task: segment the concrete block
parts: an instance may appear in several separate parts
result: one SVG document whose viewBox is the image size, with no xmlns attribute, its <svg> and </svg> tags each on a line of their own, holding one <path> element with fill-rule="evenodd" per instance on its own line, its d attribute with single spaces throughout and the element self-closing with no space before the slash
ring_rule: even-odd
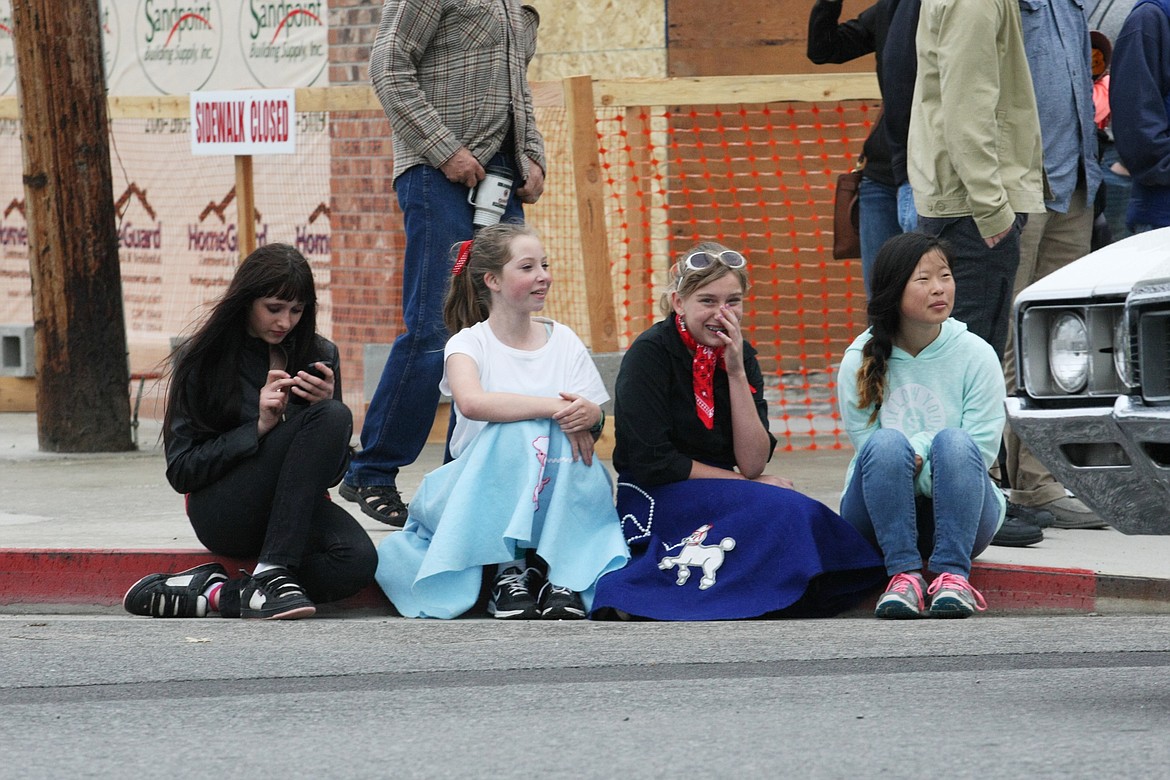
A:
<svg viewBox="0 0 1170 780">
<path fill-rule="evenodd" d="M 363 397 L 365 404 L 369 404 L 375 392 L 382 374 L 384 366 L 391 350 L 392 344 L 369 343 L 363 345 Z"/>
<path fill-rule="evenodd" d="M 592 356 L 601 377 L 611 400 L 602 405 L 603 410 L 610 416 L 613 412 L 613 399 L 617 374 L 625 352 L 611 352 L 609 353 L 593 353 Z"/>
<path fill-rule="evenodd" d="M 11 377 L 31 377 L 35 375 L 34 331 L 33 325 L 0 325 L 0 376 Z"/>
</svg>

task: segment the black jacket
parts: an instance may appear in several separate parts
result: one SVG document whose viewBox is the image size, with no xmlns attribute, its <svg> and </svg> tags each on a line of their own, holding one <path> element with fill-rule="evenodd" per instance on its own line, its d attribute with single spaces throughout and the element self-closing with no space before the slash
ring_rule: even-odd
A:
<svg viewBox="0 0 1170 780">
<path fill-rule="evenodd" d="M 240 423 L 234 428 L 212 435 L 196 431 L 187 419 L 176 415 L 164 433 L 168 481 L 177 492 L 186 493 L 197 491 L 217 481 L 241 461 L 255 454 L 258 448 L 259 390 L 266 383 L 270 359 L 268 344 L 260 339 L 247 337 L 241 351 L 238 379 L 240 386 Z M 334 399 L 342 400 L 342 387 L 339 366 L 339 351 L 335 344 L 318 335 L 313 357 L 309 362 L 332 361 L 334 373 Z M 198 377 L 192 376 L 186 391 L 191 397 L 202 392 Z M 285 416 L 302 413 L 308 405 L 289 402 Z M 290 374 L 307 367 L 289 367 Z"/>
<path fill-rule="evenodd" d="M 693 460 L 731 470 L 735 467 L 728 377 L 722 368 L 716 370 L 713 382 L 715 409 L 713 429 L 707 431 L 695 412 L 692 368 L 693 357 L 677 333 L 674 314 L 655 324 L 636 339 L 624 356 L 615 385 L 615 447 L 612 461 L 620 477 L 646 487 L 689 479 Z M 746 373 L 761 422 L 768 428 L 767 406 L 764 398 L 764 381 L 754 348 L 744 340 L 744 361 Z M 777 441 L 770 435 L 770 455 Z"/>
<path fill-rule="evenodd" d="M 844 63 L 871 53 L 875 53 L 877 78 L 884 102 L 886 91 L 883 72 L 883 60 L 890 20 L 900 0 L 880 0 L 865 10 L 855 19 L 838 24 L 842 8 L 841 1 L 817 0 L 810 13 L 807 49 L 807 57 L 816 64 Z M 895 186 L 896 182 L 890 163 L 891 158 L 885 127 L 885 107 L 883 113 L 872 127 L 862 149 L 866 159 L 865 176 L 888 186 Z"/>
<path fill-rule="evenodd" d="M 893 173 L 896 183 L 900 185 L 908 181 L 907 168 L 907 139 L 917 71 L 916 44 L 916 35 L 921 4 L 920 0 L 900 0 L 897 8 L 891 15 L 888 41 L 881 72 L 886 86 L 883 90 L 885 126 Z"/>
</svg>

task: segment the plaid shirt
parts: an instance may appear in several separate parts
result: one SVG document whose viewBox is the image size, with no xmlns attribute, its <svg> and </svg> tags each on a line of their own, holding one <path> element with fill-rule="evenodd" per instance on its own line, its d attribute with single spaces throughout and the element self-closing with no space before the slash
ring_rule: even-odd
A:
<svg viewBox="0 0 1170 780">
<path fill-rule="evenodd" d="M 526 177 L 530 158 L 546 169 L 543 139 L 536 127 L 532 97 L 527 78 L 527 67 L 536 49 L 537 11 L 514 0 L 385 0 L 379 30 L 371 52 L 370 77 L 393 129 L 394 179 L 413 165 L 426 164 L 438 168 L 465 145 L 482 165 L 500 150 L 510 128 L 514 129 L 516 161 Z"/>
</svg>

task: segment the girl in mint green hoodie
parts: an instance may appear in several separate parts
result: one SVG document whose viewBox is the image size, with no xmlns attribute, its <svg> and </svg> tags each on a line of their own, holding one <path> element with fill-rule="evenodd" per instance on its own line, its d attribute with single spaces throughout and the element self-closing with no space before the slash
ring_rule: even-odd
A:
<svg viewBox="0 0 1170 780">
<path fill-rule="evenodd" d="M 910 232 L 890 239 L 876 256 L 868 312 L 871 327 L 855 339 L 842 358 L 838 380 L 840 413 L 856 453 L 849 466 L 840 515 L 880 548 L 891 581 L 876 607 L 879 618 L 966 617 L 986 607 L 983 597 L 968 582 L 972 559 L 987 547 L 1003 519 L 1006 500 L 986 472 L 997 457 L 1004 423 L 1005 388 L 1001 366 L 992 347 L 950 316 L 956 291 L 946 247 L 933 237 Z M 928 588 L 924 575 L 924 559 L 935 578 Z"/>
</svg>

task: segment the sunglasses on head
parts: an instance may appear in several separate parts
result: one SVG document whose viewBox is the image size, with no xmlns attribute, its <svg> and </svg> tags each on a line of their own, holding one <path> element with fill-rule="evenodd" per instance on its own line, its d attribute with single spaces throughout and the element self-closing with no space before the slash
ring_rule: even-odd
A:
<svg viewBox="0 0 1170 780">
<path fill-rule="evenodd" d="M 688 254 L 681 262 L 681 267 L 686 273 L 707 268 L 718 262 L 731 269 L 739 269 L 746 266 L 746 258 L 739 252 L 732 250 L 724 250 L 717 253 L 701 250 Z"/>
</svg>

